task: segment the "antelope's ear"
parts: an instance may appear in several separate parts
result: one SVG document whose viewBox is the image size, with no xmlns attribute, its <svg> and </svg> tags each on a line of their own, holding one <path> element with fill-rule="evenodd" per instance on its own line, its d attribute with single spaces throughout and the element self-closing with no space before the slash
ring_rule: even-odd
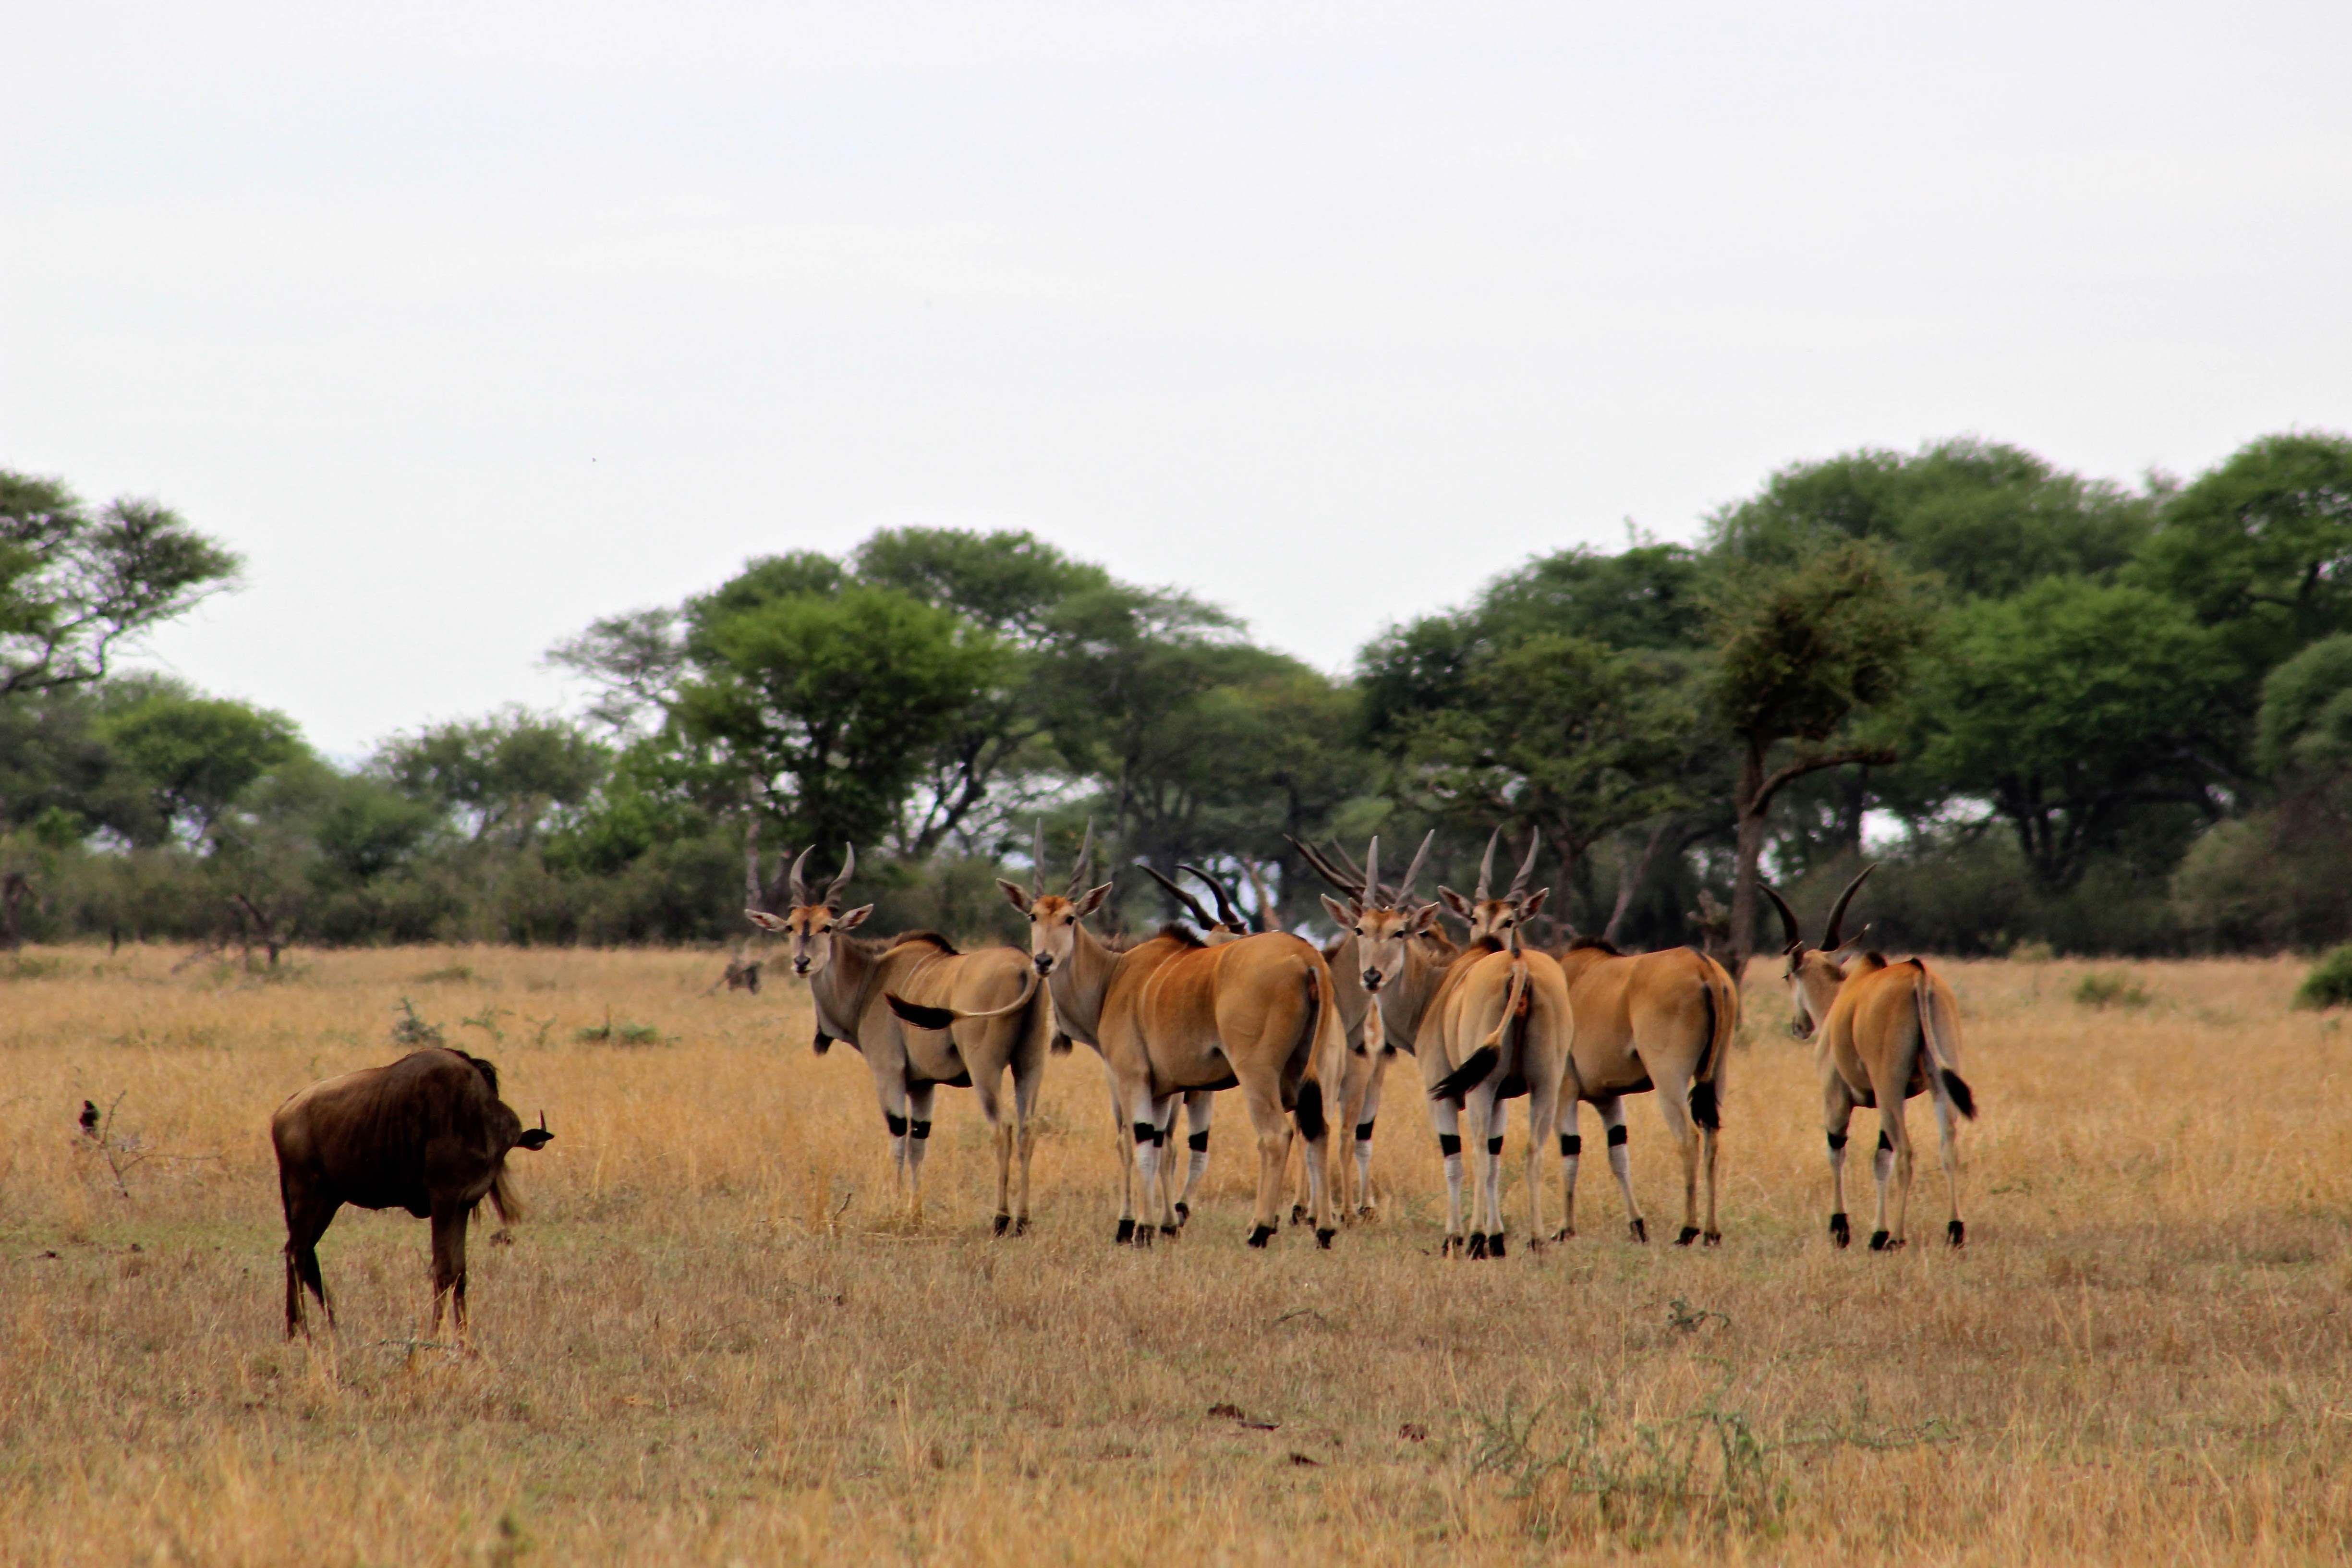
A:
<svg viewBox="0 0 2352 1568">
<path fill-rule="evenodd" d="M 1414 911 L 1408 929 L 1410 935 L 1424 935 L 1435 927 L 1440 911 L 1440 904 L 1432 902 L 1421 906 Z"/>
<path fill-rule="evenodd" d="M 1342 931 L 1351 931 L 1360 917 L 1359 911 L 1328 893 L 1320 895 L 1322 903 Z"/>
<path fill-rule="evenodd" d="M 1090 889 L 1072 905 L 1075 915 L 1078 918 L 1084 918 L 1095 912 L 1101 905 L 1111 890 L 1113 884 L 1108 882 Z"/>
<path fill-rule="evenodd" d="M 1444 907 L 1459 917 L 1468 921 L 1474 917 L 1470 901 L 1462 895 L 1447 887 L 1441 885 L 1437 890 Z"/>
<path fill-rule="evenodd" d="M 744 912 L 749 920 L 760 928 L 770 931 L 782 931 L 787 929 L 788 923 L 786 920 L 762 910 L 747 908 Z"/>
<path fill-rule="evenodd" d="M 535 1128 L 523 1131 L 516 1142 L 520 1147 L 535 1152 L 542 1148 L 552 1140 L 553 1135 L 544 1129 Z"/>
<path fill-rule="evenodd" d="M 1534 917 L 1542 908 L 1548 898 L 1550 889 L 1547 887 L 1539 889 L 1526 898 L 1521 905 L 1520 917 L 1522 922 Z"/>
<path fill-rule="evenodd" d="M 853 909 L 835 917 L 835 930 L 849 930 L 864 922 L 871 914 L 875 906 L 870 904 Z"/>
<path fill-rule="evenodd" d="M 1013 908 L 1025 915 L 1031 911 L 1031 902 L 1029 893 L 1017 884 L 1007 879 L 998 879 L 995 884 L 1002 889 Z"/>
<path fill-rule="evenodd" d="M 1832 962 L 1842 967 L 1872 946 L 1876 939 L 1875 922 L 1865 925 L 1863 929 L 1845 940 L 1838 949 L 1827 955 Z"/>
</svg>

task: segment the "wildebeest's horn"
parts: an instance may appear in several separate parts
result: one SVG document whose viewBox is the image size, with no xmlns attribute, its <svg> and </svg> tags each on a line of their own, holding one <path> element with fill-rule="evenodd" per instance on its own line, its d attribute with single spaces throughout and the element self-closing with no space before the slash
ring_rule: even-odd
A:
<svg viewBox="0 0 2352 1568">
<path fill-rule="evenodd" d="M 1033 839 L 1033 879 L 1031 895 L 1033 900 L 1043 896 L 1044 884 L 1045 847 L 1045 836 L 1042 816 L 1036 819 Z"/>
<path fill-rule="evenodd" d="M 1353 880 L 1336 867 L 1330 858 L 1310 847 L 1286 834 L 1284 837 L 1306 860 L 1310 868 L 1339 891 L 1352 898 L 1360 898 L 1363 891 L 1361 882 Z"/>
<path fill-rule="evenodd" d="M 815 847 L 814 843 L 802 851 L 793 863 L 789 877 L 790 896 L 794 907 L 803 907 L 813 902 L 804 878 L 806 861 Z"/>
<path fill-rule="evenodd" d="M 1204 930 L 1213 927 L 1216 923 L 1196 899 L 1148 862 L 1139 862 L 1144 869 L 1183 905 Z"/>
<path fill-rule="evenodd" d="M 1189 872 L 1211 889 L 1218 906 L 1218 922 L 1245 933 L 1251 930 L 1251 924 L 1239 910 L 1226 886 L 1218 879 L 1198 867 L 1180 862 L 1179 870 Z"/>
<path fill-rule="evenodd" d="M 1091 818 L 1088 817 L 1081 845 L 1066 893 L 1067 899 L 1076 900 L 1084 889 L 1086 878 L 1088 873 L 1091 852 Z"/>
<path fill-rule="evenodd" d="M 1777 909 L 1783 926 L 1786 939 L 1785 951 L 1795 952 L 1803 946 L 1801 925 L 1795 913 L 1782 897 L 1770 886 L 1759 883 L 1759 887 Z"/>
<path fill-rule="evenodd" d="M 1434 827 L 1427 832 L 1395 891 L 1395 901 L 1401 909 L 1409 903 L 1412 887 L 1426 860 L 1434 837 Z"/>
<path fill-rule="evenodd" d="M 1472 901 L 1481 904 L 1488 899 L 1493 865 L 1501 830 L 1498 825 L 1492 832 L 1481 861 L 1478 877 Z"/>
<path fill-rule="evenodd" d="M 1862 884 L 1877 868 L 1876 862 L 1865 867 L 1843 889 L 1830 911 L 1822 945 L 1824 951 L 1835 951 L 1840 944 L 1843 920 L 1853 897 Z"/>
<path fill-rule="evenodd" d="M 1527 883 L 1530 879 L 1540 843 L 1540 828 L 1531 828 L 1530 842 L 1526 857 L 1516 873 L 1507 897 L 1517 900 L 1527 893 Z"/>
</svg>

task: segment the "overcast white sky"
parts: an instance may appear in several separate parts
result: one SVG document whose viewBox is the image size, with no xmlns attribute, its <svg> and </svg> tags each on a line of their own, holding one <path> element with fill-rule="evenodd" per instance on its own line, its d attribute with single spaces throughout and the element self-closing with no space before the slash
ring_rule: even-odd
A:
<svg viewBox="0 0 2352 1568">
<path fill-rule="evenodd" d="M 198 684 L 286 710 L 338 754 L 425 721 L 566 698 L 539 656 L 592 617 L 709 587 L 754 552 L 845 546 L 887 523 L 1023 526 L 1138 581 L 1187 586 L 1246 616 L 1259 637 L 1336 670 L 1383 622 L 1454 602 L 1532 552 L 1623 541 L 1625 519 L 1674 538 L 1790 459 L 1974 431 L 2102 476 L 2198 468 L 2266 430 L 2352 426 L 2352 5 L 45 5 L 3 0 L 0 20 L 0 466 L 65 477 L 88 496 L 158 495 L 247 554 L 250 584 L 158 638 L 156 657 Z"/>
</svg>

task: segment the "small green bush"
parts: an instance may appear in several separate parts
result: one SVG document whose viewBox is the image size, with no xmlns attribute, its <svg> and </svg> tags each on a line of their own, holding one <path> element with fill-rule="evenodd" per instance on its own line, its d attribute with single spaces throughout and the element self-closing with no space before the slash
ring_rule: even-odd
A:
<svg viewBox="0 0 2352 1568">
<path fill-rule="evenodd" d="M 2297 1008 L 2323 1010 L 2352 1003 L 2352 944 L 2344 944 L 2326 951 L 2307 973 L 2295 995 L 2294 1004 Z"/>
<path fill-rule="evenodd" d="M 2120 972 L 2091 972 L 2083 976 L 2074 992 L 2074 998 L 2078 1004 L 2104 1010 L 2110 1006 L 2138 1008 L 2147 1005 L 2151 999 L 2150 994 L 2127 974 Z"/>
</svg>

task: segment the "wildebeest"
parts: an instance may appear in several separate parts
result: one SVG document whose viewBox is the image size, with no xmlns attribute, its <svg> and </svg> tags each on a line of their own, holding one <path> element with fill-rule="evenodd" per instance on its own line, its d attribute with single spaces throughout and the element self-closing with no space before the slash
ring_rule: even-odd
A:
<svg viewBox="0 0 2352 1568">
<path fill-rule="evenodd" d="M 281 1194 L 288 1229 L 286 1319 L 289 1338 L 303 1327 L 302 1289 L 308 1287 L 333 1323 L 315 1247 L 345 1203 L 371 1209 L 400 1208 L 432 1222 L 432 1305 L 428 1333 L 438 1330 L 445 1300 L 454 1292 L 454 1319 L 460 1343 L 467 1334 L 466 1234 L 473 1211 L 487 1195 L 504 1221 L 520 1214 L 505 1163 L 509 1151 L 518 1145 L 536 1152 L 551 1140 L 544 1125 L 526 1131 L 516 1113 L 499 1099 L 493 1064 L 452 1048 L 419 1048 L 394 1063 L 321 1080 L 292 1095 L 273 1115 L 271 1132 L 279 1164 Z"/>
</svg>

